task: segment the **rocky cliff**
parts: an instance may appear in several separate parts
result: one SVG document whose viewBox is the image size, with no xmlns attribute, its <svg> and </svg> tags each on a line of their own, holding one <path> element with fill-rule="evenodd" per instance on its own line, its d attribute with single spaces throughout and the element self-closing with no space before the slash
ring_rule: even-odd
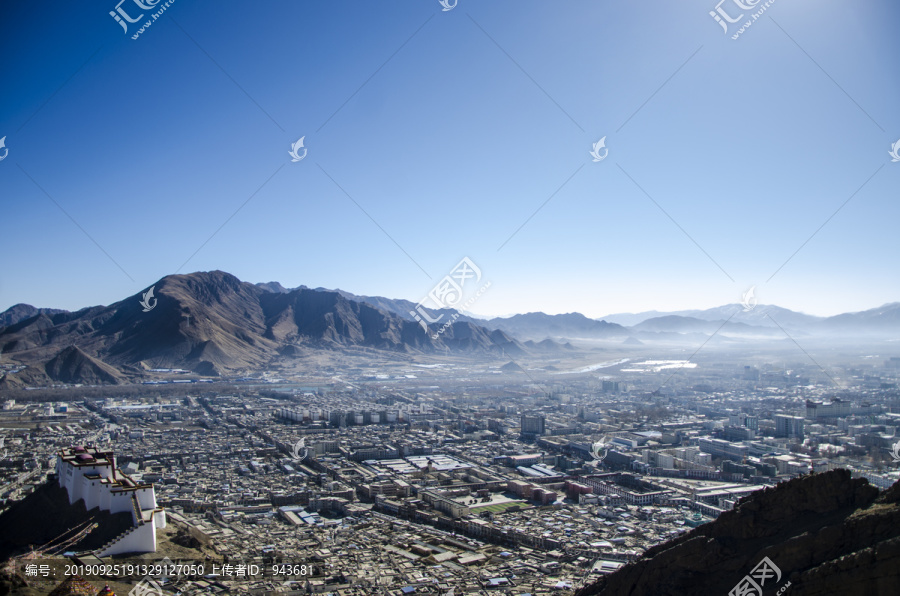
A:
<svg viewBox="0 0 900 596">
<path fill-rule="evenodd" d="M 900 483 L 881 493 L 864 479 L 853 479 L 847 470 L 834 471 L 797 478 L 743 498 L 734 509 L 674 540 L 649 549 L 642 557 L 616 572 L 578 590 L 576 596 L 677 596 L 728 594 L 737 586 L 750 586 L 747 576 L 762 589 L 734 593 L 748 596 L 786 594 L 793 596 L 867 596 L 900 594 Z"/>
</svg>

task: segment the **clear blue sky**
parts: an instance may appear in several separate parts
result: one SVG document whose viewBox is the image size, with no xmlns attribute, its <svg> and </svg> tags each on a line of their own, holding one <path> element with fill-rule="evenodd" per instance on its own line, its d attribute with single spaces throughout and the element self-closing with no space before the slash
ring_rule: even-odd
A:
<svg viewBox="0 0 900 596">
<path fill-rule="evenodd" d="M 760 301 L 824 316 L 900 300 L 899 166 L 887 153 L 900 137 L 900 4 L 892 0 L 777 0 L 735 41 L 709 15 L 716 1 L 459 1 L 455 9 L 443 12 L 438 1 L 370 2 L 323 0 L 210 3 L 177 0 L 136 40 L 109 15 L 118 0 L 53 4 L 8 0 L 1 4 L 0 126 L 9 154 L 0 164 L 0 205 L 3 216 L 0 310 L 18 302 L 71 309 L 110 303 L 142 291 L 168 273 L 221 269 L 248 281 L 345 289 L 360 294 L 418 300 L 465 255 L 476 262 L 492 285 L 471 310 L 480 314 L 580 311 L 595 318 L 612 312 L 704 308 L 737 301 L 754 284 Z M 294 164 L 287 151 L 303 135 L 308 155 Z M 604 135 L 609 155 L 595 164 L 588 151 Z M 725 0 L 721 8 L 734 16 L 751 12 Z M 127 0 L 120 5 L 131 17 L 146 12 Z"/>
</svg>

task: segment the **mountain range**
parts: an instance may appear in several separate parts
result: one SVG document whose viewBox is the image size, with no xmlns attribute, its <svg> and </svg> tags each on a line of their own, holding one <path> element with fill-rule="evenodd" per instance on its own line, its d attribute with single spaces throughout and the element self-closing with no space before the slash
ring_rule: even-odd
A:
<svg viewBox="0 0 900 596">
<path fill-rule="evenodd" d="M 860 336 L 872 335 L 896 338 L 900 332 L 900 301 L 869 310 L 826 317 L 815 316 L 772 305 L 759 305 L 749 308 L 737 303 L 701 310 L 687 310 L 667 312 L 656 311 L 611 314 L 598 319 L 592 319 L 580 313 L 550 315 L 540 312 L 518 314 L 507 317 L 478 318 L 450 309 L 434 311 L 441 314 L 458 315 L 457 321 L 466 321 L 490 329 L 499 329 L 522 340 L 567 339 L 625 339 L 631 337 L 641 337 L 642 333 L 661 334 L 671 333 L 680 334 L 691 333 L 710 334 L 717 331 L 726 335 L 757 337 L 784 336 L 782 330 L 803 335 L 828 335 L 838 333 Z M 340 290 L 334 290 L 349 299 L 366 303 L 409 320 L 414 320 L 412 313 L 417 304 L 407 300 L 357 295 Z M 257 286 L 280 292 L 291 292 L 276 281 Z M 330 291 L 318 287 L 316 291 Z"/>
<path fill-rule="evenodd" d="M 257 370 L 279 360 L 295 358 L 322 350 L 339 350 L 353 347 L 407 355 L 444 353 L 502 358 L 556 354 L 574 348 L 568 341 L 597 340 L 613 345 L 634 346 L 649 342 L 707 338 L 747 340 L 784 338 L 784 334 L 863 336 L 894 338 L 900 336 L 900 302 L 867 311 L 820 318 L 768 305 L 747 311 L 735 304 L 707 310 L 613 316 L 609 318 L 632 322 L 630 326 L 573 313 L 554 315 L 536 312 L 502 318 L 480 319 L 449 309 L 428 311 L 438 322 L 426 328 L 416 320 L 416 304 L 407 300 L 355 295 L 344 291 L 302 286 L 289 289 L 276 282 L 253 284 L 221 271 L 166 276 L 153 285 L 154 295 L 145 310 L 142 292 L 108 306 L 92 306 L 73 312 L 18 304 L 0 314 L 0 365 L 26 365 L 25 370 L 0 378 L 0 387 L 49 384 L 53 382 L 103 384 L 139 379 L 150 368 L 181 368 L 206 376 Z"/>
<path fill-rule="evenodd" d="M 491 330 L 466 321 L 455 321 L 440 333 L 365 302 L 348 299 L 341 292 L 300 288 L 284 292 L 267 284 L 257 286 L 220 271 L 167 276 L 154 284 L 154 297 L 147 312 L 141 303 L 143 292 L 108 306 L 94 306 L 74 312 L 59 312 L 18 305 L 4 313 L 12 323 L 0 329 L 0 348 L 4 361 L 27 365 L 25 371 L 7 376 L 0 383 L 45 384 L 49 382 L 118 383 L 152 368 L 185 368 L 202 375 L 258 369 L 279 358 L 295 357 L 309 350 L 338 349 L 357 345 L 390 352 L 439 352 L 522 355 L 528 347 L 499 330 Z"/>
</svg>

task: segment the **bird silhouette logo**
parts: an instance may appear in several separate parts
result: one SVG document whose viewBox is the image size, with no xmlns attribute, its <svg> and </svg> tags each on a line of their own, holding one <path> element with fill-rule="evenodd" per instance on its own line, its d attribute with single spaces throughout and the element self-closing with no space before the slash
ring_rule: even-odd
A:
<svg viewBox="0 0 900 596">
<path fill-rule="evenodd" d="M 451 10 L 455 8 L 458 4 L 458 0 L 454 0 L 451 6 L 449 0 L 439 0 L 440 5 L 444 8 L 441 10 L 445 12 Z"/>
<path fill-rule="evenodd" d="M 305 135 L 296 142 L 292 144 L 289 154 L 292 158 L 292 162 L 298 162 L 304 159 L 307 154 L 307 150 L 304 146 Z M 303 150 L 302 155 L 298 153 L 301 148 Z"/>
<path fill-rule="evenodd" d="M 148 291 L 142 294 L 142 299 L 139 304 L 143 307 L 143 312 L 148 312 L 152 310 L 157 304 L 157 300 L 153 294 L 155 286 L 152 286 Z"/>
<path fill-rule="evenodd" d="M 609 150 L 605 147 L 605 143 L 606 135 L 597 142 L 592 145 L 592 151 L 590 151 L 590 154 L 593 158 L 593 162 L 599 162 L 603 160 L 607 157 Z M 604 150 L 602 154 L 599 151 Z"/>
<path fill-rule="evenodd" d="M 591 456 L 595 461 L 602 462 L 608 454 L 610 445 L 607 441 L 608 437 L 604 436 L 600 441 L 594 442 L 591 446 L 590 452 Z"/>
<path fill-rule="evenodd" d="M 306 460 L 308 456 L 308 450 L 305 443 L 305 437 L 303 437 L 293 444 L 290 456 L 291 459 L 299 463 L 300 463 Z"/>
<path fill-rule="evenodd" d="M 743 311 L 748 312 L 754 309 L 757 305 L 757 299 L 755 295 L 755 286 L 751 286 L 747 291 L 742 294 L 741 303 L 743 306 Z"/>
<path fill-rule="evenodd" d="M 900 140 L 892 145 L 892 150 L 888 153 L 892 158 L 892 162 L 900 162 Z M 0 139 L 0 146 L 2 146 L 2 139 Z"/>
<path fill-rule="evenodd" d="M 900 440 L 892 446 L 891 457 L 894 462 L 900 463 Z"/>
<path fill-rule="evenodd" d="M 7 157 L 9 151 L 8 150 L 5 146 L 6 135 L 5 137 L 0 138 L 0 149 L 3 149 L 3 153 L 0 157 L 0 161 L 1 161 Z"/>
</svg>

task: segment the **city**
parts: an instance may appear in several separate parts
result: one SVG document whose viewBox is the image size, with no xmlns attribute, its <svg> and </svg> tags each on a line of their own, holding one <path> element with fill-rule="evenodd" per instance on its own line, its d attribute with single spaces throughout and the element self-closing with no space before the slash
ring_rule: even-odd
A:
<svg viewBox="0 0 900 596">
<path fill-rule="evenodd" d="M 419 0 L 414 2 L 113 0 L 54 4 L 10 0 L 1 3 L 0 116 L 0 429 L 0 596 L 309 596 L 896 596 L 900 591 L 900 201 L 900 66 L 897 0 L 717 0 L 618 2 Z"/>
<path fill-rule="evenodd" d="M 567 593 L 600 574 L 609 574 L 653 546 L 713 520 L 747 494 L 793 477 L 844 467 L 883 490 L 900 479 L 900 462 L 892 461 L 891 447 L 900 441 L 900 361 L 897 357 L 843 367 L 838 391 L 818 366 L 792 362 L 788 368 L 707 362 L 698 356 L 696 368 L 666 368 L 669 359 L 631 357 L 591 365 L 556 359 L 553 373 L 526 364 L 512 373 L 509 366 L 437 362 L 370 367 L 346 365 L 338 378 L 331 369 L 287 379 L 278 370 L 224 384 L 199 383 L 189 372 L 163 370 L 134 397 L 116 396 L 116 388 L 92 388 L 97 397 L 62 399 L 80 393 L 77 387 L 58 388 L 50 401 L 3 402 L 3 500 L 23 499 L 54 468 L 57 451 L 76 445 L 114 449 L 118 466 L 139 483 L 152 484 L 171 527 L 187 528 L 209 557 L 224 562 L 272 561 L 309 567 L 304 576 L 174 578 L 162 586 L 183 594 L 204 593 L 211 585 L 232 593 L 257 590 L 337 594 L 466 593 L 473 588 L 512 588 L 534 594 Z"/>
</svg>

